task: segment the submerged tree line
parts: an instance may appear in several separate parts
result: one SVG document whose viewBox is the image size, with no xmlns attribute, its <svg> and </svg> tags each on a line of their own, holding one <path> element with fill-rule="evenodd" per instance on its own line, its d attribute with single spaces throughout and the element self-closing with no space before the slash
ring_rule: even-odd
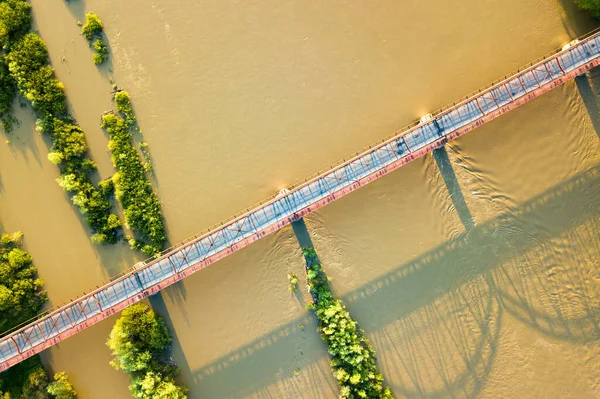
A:
<svg viewBox="0 0 600 399">
<path fill-rule="evenodd" d="M 34 32 L 29 32 L 31 25 L 31 7 L 25 0 L 0 0 L 0 118 L 5 131 L 11 131 L 15 120 L 11 114 L 13 101 L 17 92 L 30 103 L 37 117 L 36 126 L 38 131 L 49 135 L 53 142 L 47 158 L 59 167 L 60 175 L 58 182 L 63 189 L 71 194 L 72 201 L 78 208 L 92 231 L 91 240 L 96 243 L 115 243 L 123 236 L 121 222 L 118 216 L 111 212 L 113 188 L 117 188 L 117 198 L 123 206 L 126 226 L 133 232 L 133 238 L 127 238 L 133 248 L 142 250 L 146 255 L 153 255 L 165 248 L 166 234 L 159 200 L 151 185 L 137 153 L 131 143 L 131 135 L 126 132 L 136 123 L 128 96 L 123 102 L 123 95 L 116 96 L 117 108 L 125 116 L 125 124 L 122 128 L 117 116 L 103 119 L 102 123 L 111 135 L 109 147 L 113 154 L 113 163 L 119 172 L 96 186 L 91 179 L 97 171 L 96 165 L 89 156 L 84 132 L 69 113 L 63 84 L 57 80 L 51 67 L 46 46 L 40 36 Z M 86 23 L 82 28 L 82 35 L 92 42 L 97 56 L 106 57 L 106 47 L 102 39 L 103 25 L 96 15 L 88 13 Z M 123 155 L 127 160 L 120 160 Z"/>
<path fill-rule="evenodd" d="M 364 333 L 358 326 L 356 321 L 352 319 L 342 302 L 334 296 L 329 286 L 328 279 L 319 261 L 314 248 L 310 247 L 302 249 L 307 265 L 307 279 L 309 291 L 314 303 L 307 305 L 308 309 L 313 310 L 318 322 L 318 329 L 331 357 L 331 367 L 340 390 L 340 399 L 376 398 L 385 399 L 393 399 L 394 397 L 389 388 L 384 386 L 383 377 L 377 366 L 375 353 Z"/>
<path fill-rule="evenodd" d="M 167 238 L 159 200 L 146 174 L 148 164 L 142 162 L 132 144 L 131 129 L 135 128 L 136 122 L 129 96 L 126 92 L 118 91 L 115 96 L 117 113 L 103 115 L 102 126 L 110 135 L 109 147 L 117 173 L 98 184 L 93 184 L 93 175 L 98 172 L 96 165 L 90 157 L 84 133 L 69 112 L 63 84 L 57 80 L 50 62 L 46 45 L 36 32 L 31 32 L 31 7 L 25 0 L 0 0 L 0 121 L 5 132 L 10 133 L 17 121 L 12 114 L 13 102 L 18 92 L 21 106 L 29 101 L 36 116 L 36 130 L 51 137 L 51 145 L 47 160 L 58 166 L 60 174 L 57 183 L 71 195 L 72 202 L 77 206 L 92 231 L 91 240 L 96 243 L 115 243 L 123 236 L 121 222 L 116 214 L 112 213 L 111 199 L 114 194 L 123 207 L 125 224 L 133 233 L 133 237 L 125 237 L 132 248 L 141 250 L 148 255 L 155 255 L 163 249 Z M 135 398 L 184 399 L 186 388 L 176 386 L 172 378 L 178 371 L 168 354 L 171 338 L 161 318 L 144 305 L 137 305 L 125 312 L 117 322 L 107 343 L 115 356 L 114 366 L 127 372 L 131 377 L 131 391 Z M 2 235 L 0 241 L 0 332 L 9 330 L 34 316 L 48 299 L 29 254 L 20 247 L 22 234 Z M 0 399 L 43 398 L 71 399 L 77 396 L 65 373 L 59 371 L 51 382 L 37 355 L 0 374 Z M 87 14 L 81 33 L 95 50 L 93 61 L 99 65 L 107 60 L 108 50 L 102 38 L 103 26 L 95 14 Z M 146 144 L 139 143 L 143 154 L 147 155 Z"/>
</svg>

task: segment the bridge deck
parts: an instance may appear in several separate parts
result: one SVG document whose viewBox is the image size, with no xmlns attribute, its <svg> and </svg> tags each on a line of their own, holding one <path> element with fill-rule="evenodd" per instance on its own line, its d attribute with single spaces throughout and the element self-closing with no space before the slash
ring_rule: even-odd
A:
<svg viewBox="0 0 600 399">
<path fill-rule="evenodd" d="M 569 48 L 559 51 L 537 63 L 438 113 L 428 122 L 414 125 L 351 159 L 228 222 L 217 228 L 180 246 L 140 267 L 136 267 L 105 285 L 58 309 L 44 313 L 20 328 L 4 334 L 0 339 L 0 372 L 5 369 L 49 347 L 209 265 L 341 197 L 373 181 L 483 124 L 582 74 L 600 64 L 600 32 L 587 36 Z"/>
</svg>

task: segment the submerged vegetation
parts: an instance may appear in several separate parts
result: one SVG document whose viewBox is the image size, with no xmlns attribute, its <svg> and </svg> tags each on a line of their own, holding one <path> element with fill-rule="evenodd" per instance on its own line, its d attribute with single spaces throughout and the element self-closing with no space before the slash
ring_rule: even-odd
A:
<svg viewBox="0 0 600 399">
<path fill-rule="evenodd" d="M 14 119 L 11 114 L 12 105 L 16 92 L 16 87 L 14 79 L 10 75 L 6 58 L 7 51 L 10 49 L 11 44 L 15 42 L 29 30 L 31 25 L 30 5 L 24 1 L 18 0 L 6 0 L 0 2 L 0 122 L 5 132 L 11 132 Z"/>
<path fill-rule="evenodd" d="M 129 239 L 129 243 L 133 248 L 140 249 L 147 255 L 154 255 L 163 249 L 166 238 L 166 234 L 159 200 L 146 173 L 146 169 L 132 143 L 132 135 L 129 127 L 135 123 L 135 119 L 128 94 L 121 91 L 116 93 L 115 98 L 117 109 L 126 119 L 122 118 L 114 113 L 108 113 L 102 116 L 102 128 L 106 129 L 110 136 L 109 146 L 114 166 L 117 172 L 113 177 L 116 198 L 123 207 L 126 224 L 136 236 Z"/>
<path fill-rule="evenodd" d="M 298 279 L 295 273 L 292 273 L 287 275 L 287 278 L 289 282 L 289 286 L 288 288 L 290 292 L 295 293 L 297 292 L 298 288 Z"/>
<path fill-rule="evenodd" d="M 6 113 L 10 112 L 13 95 L 15 86 L 21 96 L 30 102 L 38 119 L 36 124 L 39 131 L 49 134 L 52 139 L 52 146 L 48 156 L 49 160 L 59 166 L 61 175 L 58 181 L 62 188 L 72 193 L 73 204 L 77 205 L 93 232 L 92 240 L 97 243 L 113 243 L 117 241 L 120 224 L 117 216 L 110 213 L 111 205 L 108 197 L 98 190 L 91 182 L 90 175 L 96 168 L 94 162 L 87 157 L 87 144 L 82 130 L 69 115 L 63 84 L 55 78 L 54 71 L 50 65 L 46 47 L 42 39 L 35 33 L 26 33 L 30 27 L 31 21 L 29 4 L 21 0 L 7 0 L 0 3 L 0 42 L 2 46 L 0 57 L 0 84 L 2 89 L 7 88 L 0 96 L 0 115 L 6 130 L 12 123 L 12 119 L 6 119 Z"/>
<path fill-rule="evenodd" d="M 78 397 L 73 386 L 68 379 L 67 375 L 63 371 L 55 374 L 53 382 L 49 382 L 48 376 L 41 363 L 39 355 L 35 355 L 12 367 L 0 375 L 0 399 L 74 399 Z"/>
<path fill-rule="evenodd" d="M 314 303 L 309 305 L 317 317 L 319 331 L 331 357 L 331 365 L 336 379 L 340 388 L 340 398 L 346 399 L 365 398 L 379 398 L 390 399 L 394 398 L 389 388 L 383 386 L 383 377 L 379 371 L 375 362 L 375 353 L 361 329 L 357 328 L 357 323 L 351 317 L 340 300 L 334 297 L 329 287 L 328 280 L 317 258 L 316 253 L 313 248 L 305 248 L 303 252 L 307 262 L 307 277 L 310 290 Z"/>
<path fill-rule="evenodd" d="M 114 97 L 117 110 L 120 113 L 124 116 L 125 120 L 130 127 L 134 127 L 136 123 L 136 119 L 133 111 L 129 94 L 126 91 L 120 90 L 115 93 Z"/>
<path fill-rule="evenodd" d="M 43 289 L 43 281 L 37 277 L 37 270 L 32 264 L 32 256 L 21 248 L 22 233 L 18 232 L 13 234 L 3 234 L 0 238 L 0 332 L 6 331 L 33 317 L 41 308 L 47 299 L 46 293 Z M 58 373 L 55 377 L 55 382 L 49 384 L 47 375 L 40 361 L 39 356 L 34 356 L 14 366 L 8 370 L 0 374 L 0 399 L 37 398 L 44 399 L 48 398 L 65 399 L 71 399 L 76 397 L 75 391 L 64 373 Z"/>
<path fill-rule="evenodd" d="M 8 133 L 12 131 L 12 126 L 14 119 L 11 114 L 12 108 L 12 103 L 15 97 L 16 89 L 14 82 L 10 74 L 4 55 L 0 55 L 0 122 L 4 131 Z"/>
<path fill-rule="evenodd" d="M 54 382 L 50 383 L 47 390 L 49 394 L 53 397 L 57 399 L 75 399 L 77 396 L 76 392 L 73 386 L 68 379 L 67 375 L 63 372 L 59 372 L 54 375 Z"/>
<path fill-rule="evenodd" d="M 37 270 L 32 264 L 32 259 L 29 253 L 21 249 L 22 232 L 11 234 L 3 234 L 0 238 L 0 331 L 5 331 L 34 316 L 41 308 L 48 298 L 43 288 L 43 281 L 37 277 Z"/>
<path fill-rule="evenodd" d="M 576 4 L 580 9 L 590 11 L 594 17 L 599 18 L 600 18 L 600 0 L 574 0 Z"/>
<path fill-rule="evenodd" d="M 104 42 L 102 35 L 103 31 L 103 24 L 97 15 L 93 13 L 86 13 L 86 23 L 82 26 L 81 33 L 88 41 L 95 51 L 93 58 L 94 63 L 98 65 L 103 63 L 108 60 L 108 48 Z"/>
<path fill-rule="evenodd" d="M 108 48 L 104 42 L 102 38 L 97 38 L 94 42 L 93 47 L 95 51 L 95 53 L 93 56 L 93 60 L 96 65 L 102 64 L 103 63 L 108 60 Z"/>
<path fill-rule="evenodd" d="M 107 344 L 115 357 L 111 364 L 116 370 L 124 370 L 130 377 L 130 390 L 134 398 L 145 399 L 185 399 L 187 389 L 176 385 L 173 378 L 177 374 L 177 369 L 172 362 L 167 360 L 169 347 L 172 340 L 162 318 L 146 305 L 139 303 L 124 310 L 111 331 Z"/>
</svg>

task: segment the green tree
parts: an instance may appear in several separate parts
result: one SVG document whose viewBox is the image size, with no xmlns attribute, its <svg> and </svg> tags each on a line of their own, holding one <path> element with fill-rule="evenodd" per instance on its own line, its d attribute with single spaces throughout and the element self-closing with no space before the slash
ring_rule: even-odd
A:
<svg viewBox="0 0 600 399">
<path fill-rule="evenodd" d="M 20 248 L 22 233 L 10 234 L 3 234 L 0 240 L 0 331 L 4 331 L 13 327 L 21 322 L 34 316 L 47 299 L 46 292 L 42 289 L 43 281 L 37 277 L 37 270 L 32 264 L 31 255 Z"/>
<path fill-rule="evenodd" d="M 600 0 L 574 0 L 577 5 L 580 9 L 590 11 L 594 17 L 599 18 L 600 18 Z"/>
<path fill-rule="evenodd" d="M 137 151 L 131 142 L 131 134 L 129 130 L 129 126 L 124 119 L 112 113 L 102 116 L 102 128 L 106 129 L 110 136 L 109 149 L 112 153 L 112 160 L 117 172 L 113 177 L 116 199 L 120 201 L 124 210 L 125 222 L 138 237 L 132 241 L 132 248 L 138 248 L 148 255 L 153 255 L 163 249 L 166 238 L 166 232 L 159 200 L 147 176 Z M 126 97 L 121 97 L 122 104 Z"/>
<path fill-rule="evenodd" d="M 82 26 L 81 33 L 87 40 L 91 41 L 96 36 L 101 34 L 103 30 L 103 26 L 101 21 L 97 15 L 93 13 L 86 13 L 86 23 Z"/>
<path fill-rule="evenodd" d="M 136 120 L 132 107 L 130 97 L 128 92 L 121 90 L 116 92 L 114 97 L 116 105 L 117 111 L 122 114 L 125 118 L 125 120 L 129 126 L 135 126 Z"/>
<path fill-rule="evenodd" d="M 0 121 L 4 130 L 8 133 L 12 130 L 12 123 L 14 118 L 11 115 L 12 105 L 16 92 L 16 88 L 15 83 L 9 72 L 8 65 L 4 55 L 0 53 Z"/>
<path fill-rule="evenodd" d="M 135 381 L 131 388 L 133 396 L 137 399 L 186 399 L 187 397 L 186 393 L 187 389 L 183 387 L 177 386 L 171 377 L 166 377 L 158 373 L 152 372 L 148 372 L 141 378 Z"/>
<path fill-rule="evenodd" d="M 118 230 L 120 225 L 115 224 L 110 212 L 111 208 L 108 196 L 103 194 L 92 184 L 89 174 L 96 170 L 96 164 L 86 157 L 88 147 L 82 129 L 77 126 L 69 115 L 63 85 L 55 78 L 53 69 L 49 64 L 47 49 L 42 39 L 36 33 L 29 33 L 10 43 L 5 59 L 10 80 L 3 79 L 2 59 L 0 57 L 0 88 L 7 86 L 7 91 L 0 95 L 0 119 L 3 111 L 8 112 L 9 101 L 12 97 L 9 85 L 15 85 L 20 94 L 29 100 L 38 118 L 37 124 L 39 130 L 50 134 L 52 139 L 52 147 L 47 159 L 60 167 L 61 176 L 58 180 L 62 187 L 73 193 L 72 201 L 78 207 L 93 231 L 93 242 L 115 243 L 118 239 Z M 10 127 L 11 119 L 5 118 L 1 120 L 6 127 Z M 93 20 L 90 29 L 94 26 Z M 21 0 L 9 0 L 13 2 Z"/>
<path fill-rule="evenodd" d="M 124 310 L 111 331 L 107 344 L 115 357 L 110 364 L 117 370 L 121 369 L 129 374 L 143 371 L 160 369 L 158 355 L 166 349 L 171 341 L 168 331 L 162 319 L 151 309 L 144 304 L 138 303 Z"/>
<path fill-rule="evenodd" d="M 108 60 L 108 52 L 109 54 L 108 48 L 101 37 L 99 37 L 94 40 L 93 46 L 95 53 L 93 56 L 93 60 L 96 65 L 102 64 Z"/>
<path fill-rule="evenodd" d="M 310 290 L 314 303 L 309 308 L 314 310 L 318 323 L 318 329 L 331 357 L 331 364 L 334 376 L 338 382 L 340 389 L 340 399 L 376 398 L 387 399 L 393 399 L 394 397 L 389 389 L 383 385 L 383 378 L 375 362 L 375 353 L 363 332 L 357 327 L 357 323 L 351 317 L 340 300 L 334 297 L 329 287 L 327 277 L 318 261 L 314 248 L 305 248 L 303 252 L 308 265 L 307 272 L 307 277 Z"/>
<path fill-rule="evenodd" d="M 22 398 L 35 399 L 48 399 L 47 389 L 48 383 L 48 378 L 44 369 L 41 364 L 40 364 L 31 371 L 28 375 L 24 385 L 22 389 Z"/>
<path fill-rule="evenodd" d="M 23 35 L 29 31 L 31 24 L 31 18 L 30 13 L 31 7 L 27 2 L 20 0 L 5 0 L 0 3 L 0 48 L 5 50 L 10 47 L 10 45 Z"/>
<path fill-rule="evenodd" d="M 67 105 L 62 83 L 55 79 L 53 70 L 48 64 L 48 56 L 46 46 L 40 37 L 34 33 L 29 33 L 16 43 L 6 57 L 10 74 L 14 80 L 21 95 L 29 100 L 38 117 L 41 130 L 47 132 L 52 132 L 53 128 L 54 118 L 64 118 L 67 113 Z"/>
<path fill-rule="evenodd" d="M 74 388 L 70 382 L 65 372 L 59 372 L 54 375 L 54 382 L 50 383 L 47 388 L 47 392 L 54 398 L 59 399 L 75 399 L 77 396 L 76 392 Z"/>
<path fill-rule="evenodd" d="M 138 399 L 186 399 L 186 389 L 175 384 L 172 378 L 178 370 L 171 363 L 165 361 L 165 355 L 171 341 L 170 336 L 162 318 L 146 305 L 139 303 L 124 310 L 111 331 L 107 344 L 115 357 L 110 363 L 115 369 L 124 371 L 130 375 L 130 390 L 133 396 Z"/>
</svg>

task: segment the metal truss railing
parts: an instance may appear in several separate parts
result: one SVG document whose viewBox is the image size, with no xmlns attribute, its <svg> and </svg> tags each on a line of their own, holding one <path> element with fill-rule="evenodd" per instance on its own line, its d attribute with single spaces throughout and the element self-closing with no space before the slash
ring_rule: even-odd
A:
<svg viewBox="0 0 600 399">
<path fill-rule="evenodd" d="M 420 123 L 415 123 L 393 136 L 328 170 L 268 200 L 197 237 L 193 238 L 161 255 L 112 278 L 110 282 L 66 305 L 43 313 L 23 325 L 5 333 L 0 339 L 0 372 L 15 364 L 134 303 L 139 301 L 300 218 L 313 211 L 423 155 L 473 129 L 600 64 L 600 33 L 592 32 L 568 46 L 468 97 L 458 103 L 442 109 Z"/>
</svg>

